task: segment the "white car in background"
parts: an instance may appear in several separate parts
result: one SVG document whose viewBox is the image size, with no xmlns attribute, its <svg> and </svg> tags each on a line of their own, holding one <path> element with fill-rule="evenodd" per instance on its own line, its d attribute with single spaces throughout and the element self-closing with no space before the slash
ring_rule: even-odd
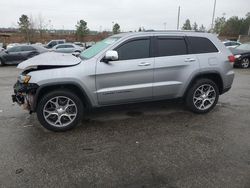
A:
<svg viewBox="0 0 250 188">
<path fill-rule="evenodd" d="M 226 47 L 227 48 L 234 48 L 240 45 L 241 45 L 241 43 L 236 41 L 224 41 L 223 43 Z"/>
<path fill-rule="evenodd" d="M 7 50 L 15 46 L 21 45 L 18 43 L 11 43 L 7 45 L 6 50 Z"/>
<path fill-rule="evenodd" d="M 66 43 L 62 44 L 59 44 L 55 46 L 50 50 L 54 52 L 67 53 L 80 53 L 86 48 L 82 47 L 81 47 L 72 43 Z"/>
</svg>

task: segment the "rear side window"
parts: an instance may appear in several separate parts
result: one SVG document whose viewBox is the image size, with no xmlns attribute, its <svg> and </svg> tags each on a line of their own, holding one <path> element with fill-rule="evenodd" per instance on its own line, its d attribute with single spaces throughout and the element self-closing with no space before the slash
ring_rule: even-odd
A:
<svg viewBox="0 0 250 188">
<path fill-rule="evenodd" d="M 13 47 L 8 50 L 8 52 L 17 52 L 21 51 L 21 47 L 19 46 L 15 47 Z"/>
<path fill-rule="evenodd" d="M 140 39 L 136 40 L 130 41 L 117 48 L 116 51 L 118 52 L 119 60 L 129 60 L 134 59 L 149 58 L 150 54 L 150 40 L 148 39 Z"/>
<path fill-rule="evenodd" d="M 65 48 L 75 48 L 71 45 L 65 45 Z"/>
<path fill-rule="evenodd" d="M 209 53 L 218 52 L 218 50 L 215 46 L 209 39 L 202 37 L 188 37 L 189 43 L 190 41 L 191 49 L 191 53 L 194 54 L 205 53 Z"/>
<path fill-rule="evenodd" d="M 34 50 L 36 49 L 31 46 L 22 46 L 21 49 L 21 51 L 36 51 Z"/>
<path fill-rule="evenodd" d="M 158 49 L 158 57 L 161 56 L 167 56 L 182 55 L 187 54 L 187 47 L 184 38 L 159 38 L 157 39 Z"/>
</svg>

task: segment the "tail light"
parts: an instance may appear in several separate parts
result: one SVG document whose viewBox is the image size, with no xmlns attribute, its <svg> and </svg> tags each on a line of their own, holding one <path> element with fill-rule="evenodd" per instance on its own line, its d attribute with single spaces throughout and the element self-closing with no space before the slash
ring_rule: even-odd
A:
<svg viewBox="0 0 250 188">
<path fill-rule="evenodd" d="M 230 63 L 234 63 L 236 59 L 235 59 L 234 55 L 230 55 L 229 57 L 228 55 L 228 59 Z"/>
</svg>

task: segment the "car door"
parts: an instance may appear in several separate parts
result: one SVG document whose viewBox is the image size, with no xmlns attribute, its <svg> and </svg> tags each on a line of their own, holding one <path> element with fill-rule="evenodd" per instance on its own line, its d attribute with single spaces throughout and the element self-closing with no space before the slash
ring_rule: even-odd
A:
<svg viewBox="0 0 250 188">
<path fill-rule="evenodd" d="M 20 54 L 21 48 L 20 46 L 17 46 L 13 47 L 7 50 L 5 55 L 4 56 L 5 62 L 10 63 L 16 63 L 18 61 Z"/>
<path fill-rule="evenodd" d="M 21 50 L 19 58 L 19 61 L 23 61 L 28 59 L 38 54 L 38 53 L 34 47 L 30 46 L 21 46 Z"/>
<path fill-rule="evenodd" d="M 74 52 L 75 49 L 73 45 L 65 45 L 65 53 L 70 53 Z"/>
<path fill-rule="evenodd" d="M 124 42 L 114 49 L 118 52 L 119 60 L 115 61 L 110 61 L 107 63 L 100 61 L 97 62 L 96 73 L 96 83 L 97 95 L 99 104 L 105 105 L 144 100 L 148 99 L 152 99 L 152 90 L 153 74 L 154 58 L 151 57 L 150 52 L 150 44 L 151 42 L 149 37 L 144 38 L 139 38 L 128 40 Z"/>
<path fill-rule="evenodd" d="M 157 99 L 164 98 L 171 98 L 180 97 L 184 85 L 190 77 L 194 69 L 199 70 L 199 63 L 195 55 L 188 54 L 187 43 L 184 36 L 159 36 L 155 38 L 154 43 L 157 50 L 156 54 L 154 72 L 153 95 L 153 97 Z"/>
</svg>

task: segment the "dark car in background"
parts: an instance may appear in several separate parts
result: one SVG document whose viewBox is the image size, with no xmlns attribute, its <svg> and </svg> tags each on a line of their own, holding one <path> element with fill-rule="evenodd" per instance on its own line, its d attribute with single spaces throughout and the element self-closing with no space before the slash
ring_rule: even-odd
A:
<svg viewBox="0 0 250 188">
<path fill-rule="evenodd" d="M 250 43 L 245 43 L 243 44 L 242 44 L 235 48 L 232 48 L 230 49 L 233 54 L 234 54 L 235 58 L 235 62 L 234 66 L 237 67 L 245 68 L 249 68 L 250 64 Z"/>
<path fill-rule="evenodd" d="M 0 54 L 0 63 L 1 65 L 10 64 L 17 64 L 23 61 L 40 54 L 48 51 L 47 49 L 41 46 L 31 45 L 17 45 L 19 46 L 15 46 L 7 50 L 1 51 Z"/>
</svg>

